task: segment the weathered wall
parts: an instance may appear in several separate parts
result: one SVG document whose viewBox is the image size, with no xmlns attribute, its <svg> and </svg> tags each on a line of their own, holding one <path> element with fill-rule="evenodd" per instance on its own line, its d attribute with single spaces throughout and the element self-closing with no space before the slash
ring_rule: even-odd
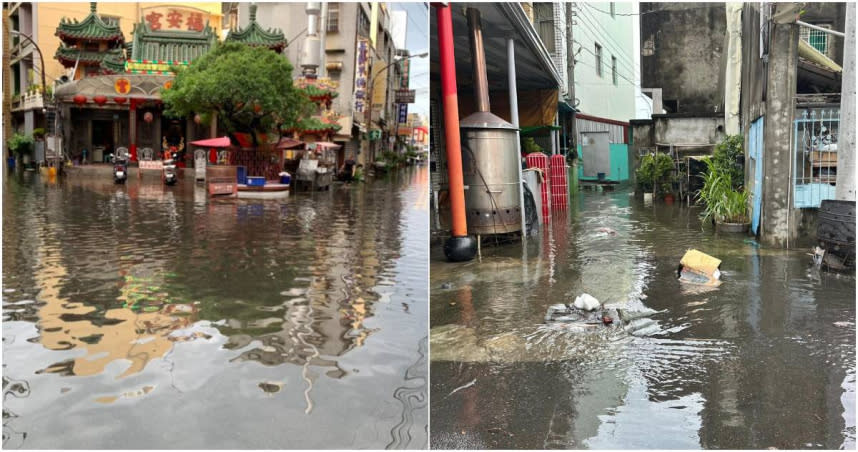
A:
<svg viewBox="0 0 858 452">
<path fill-rule="evenodd" d="M 678 117 L 666 115 L 653 115 L 654 143 L 673 144 L 714 144 L 720 142 L 724 137 L 724 115 L 712 116 Z"/>
<path fill-rule="evenodd" d="M 766 94 L 767 109 L 764 138 L 762 216 L 760 237 L 763 243 L 770 246 L 787 247 L 796 242 L 801 210 L 791 209 L 791 175 L 790 171 L 791 133 L 794 116 L 793 100 L 796 90 L 796 67 L 799 32 L 798 24 L 777 24 L 773 22 L 771 26 L 771 43 L 767 73 L 768 85 Z"/>
<path fill-rule="evenodd" d="M 709 114 L 723 111 L 723 82 L 722 77 L 724 62 L 726 19 L 724 3 L 640 3 L 641 37 L 641 66 L 642 88 L 662 88 L 666 108 L 670 107 L 671 101 L 677 101 L 678 110 L 671 113 Z"/>
</svg>

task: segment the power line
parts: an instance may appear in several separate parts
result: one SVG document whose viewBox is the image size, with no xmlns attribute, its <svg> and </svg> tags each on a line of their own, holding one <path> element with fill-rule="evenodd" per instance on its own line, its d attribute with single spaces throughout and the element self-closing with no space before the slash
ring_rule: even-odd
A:
<svg viewBox="0 0 858 452">
<path fill-rule="evenodd" d="M 600 42 L 605 44 L 605 49 L 611 51 L 625 66 L 633 72 L 635 71 L 633 62 L 630 64 L 627 57 L 624 52 L 617 52 L 615 48 L 608 46 L 606 41 L 599 39 L 601 35 L 591 27 L 588 23 L 580 22 L 580 24 L 587 28 L 578 28 L 578 30 L 585 33 L 587 37 L 595 43 L 599 43 Z M 584 46 L 580 42 L 574 41 L 578 44 Z"/>
<path fill-rule="evenodd" d="M 641 16 L 660 12 L 671 11 L 688 11 L 702 9 L 707 9 L 713 7 L 712 5 L 723 5 L 723 3 L 714 3 L 711 5 L 699 7 L 691 8 L 683 8 L 670 10 L 666 9 L 655 10 L 639 13 L 613 13 L 596 8 L 588 3 L 581 2 L 582 4 L 589 8 L 599 12 L 613 16 Z"/>
<path fill-rule="evenodd" d="M 582 15 L 578 16 L 587 21 L 580 23 L 587 28 L 588 34 L 593 33 L 589 36 L 595 41 L 599 39 L 597 37 L 603 36 L 609 40 L 600 40 L 608 45 L 605 47 L 612 47 L 611 51 L 618 54 L 623 58 L 622 60 L 629 68 L 633 68 L 634 64 L 634 59 L 631 57 L 623 50 L 621 45 L 614 41 L 609 32 L 602 27 L 603 34 L 601 34 L 596 30 L 596 26 L 592 25 L 594 21 L 598 25 L 598 21 L 594 18 L 592 23 L 587 16 Z M 628 64 L 630 60 L 632 64 Z"/>
</svg>

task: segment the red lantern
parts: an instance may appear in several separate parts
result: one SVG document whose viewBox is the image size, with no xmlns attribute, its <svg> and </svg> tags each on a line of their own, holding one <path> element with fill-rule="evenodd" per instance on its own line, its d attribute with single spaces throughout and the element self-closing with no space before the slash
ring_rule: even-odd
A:
<svg viewBox="0 0 858 452">
<path fill-rule="evenodd" d="M 93 96 L 93 101 L 99 105 L 99 106 L 103 106 L 107 101 L 107 97 L 103 95 Z"/>
<path fill-rule="evenodd" d="M 151 123 L 153 120 L 153 114 L 150 112 L 146 112 L 143 116 L 144 121 L 147 123 Z"/>
<path fill-rule="evenodd" d="M 194 123 L 196 124 L 200 124 L 201 122 L 201 116 L 198 114 L 196 114 L 193 119 Z"/>
<path fill-rule="evenodd" d="M 115 97 L 114 100 L 115 103 L 120 104 L 124 104 L 127 100 L 127 98 L 123 97 Z"/>
<path fill-rule="evenodd" d="M 81 105 L 85 104 L 87 100 L 86 96 L 82 95 L 83 94 L 78 94 L 73 97 L 74 104 Z"/>
<path fill-rule="evenodd" d="M 258 104 L 255 103 L 253 107 L 254 111 L 254 112 L 259 113 L 262 109 L 262 107 Z"/>
</svg>

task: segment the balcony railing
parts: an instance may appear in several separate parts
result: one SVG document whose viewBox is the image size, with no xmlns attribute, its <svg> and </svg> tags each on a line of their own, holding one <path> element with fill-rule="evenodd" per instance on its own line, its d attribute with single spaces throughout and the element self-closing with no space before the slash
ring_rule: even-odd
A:
<svg viewBox="0 0 858 452">
<path fill-rule="evenodd" d="M 27 92 L 21 94 L 19 102 L 13 102 L 13 111 L 25 111 L 37 109 L 39 110 L 43 109 L 45 105 L 44 98 L 41 92 Z"/>
<path fill-rule="evenodd" d="M 840 120 L 840 111 L 839 106 L 830 107 L 798 109 L 794 123 L 793 182 L 794 208 L 818 208 L 822 200 L 834 199 L 837 176 L 837 157 Z"/>
</svg>

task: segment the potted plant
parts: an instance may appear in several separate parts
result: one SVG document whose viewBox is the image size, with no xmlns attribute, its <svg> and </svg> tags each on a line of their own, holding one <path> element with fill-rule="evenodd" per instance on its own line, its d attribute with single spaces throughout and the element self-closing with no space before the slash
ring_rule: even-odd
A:
<svg viewBox="0 0 858 452">
<path fill-rule="evenodd" d="M 720 169 L 711 158 L 706 158 L 707 172 L 702 176 L 704 183 L 702 188 L 698 191 L 697 200 L 705 205 L 701 218 L 704 224 L 709 221 L 714 222 L 717 231 L 724 232 L 747 232 L 749 225 L 749 205 L 750 193 L 744 188 L 733 188 L 731 180 L 731 174 Z"/>
<path fill-rule="evenodd" d="M 674 167 L 673 161 L 667 154 L 661 153 L 656 153 L 644 156 L 639 167 L 636 171 L 637 184 L 643 192 L 645 201 L 651 200 L 653 196 L 659 193 L 665 193 L 670 194 L 672 191 L 673 173 Z"/>
<path fill-rule="evenodd" d="M 16 133 L 8 140 L 8 147 L 15 157 L 25 165 L 29 164 L 30 155 L 33 149 L 34 143 L 33 137 L 32 136 Z"/>
</svg>

